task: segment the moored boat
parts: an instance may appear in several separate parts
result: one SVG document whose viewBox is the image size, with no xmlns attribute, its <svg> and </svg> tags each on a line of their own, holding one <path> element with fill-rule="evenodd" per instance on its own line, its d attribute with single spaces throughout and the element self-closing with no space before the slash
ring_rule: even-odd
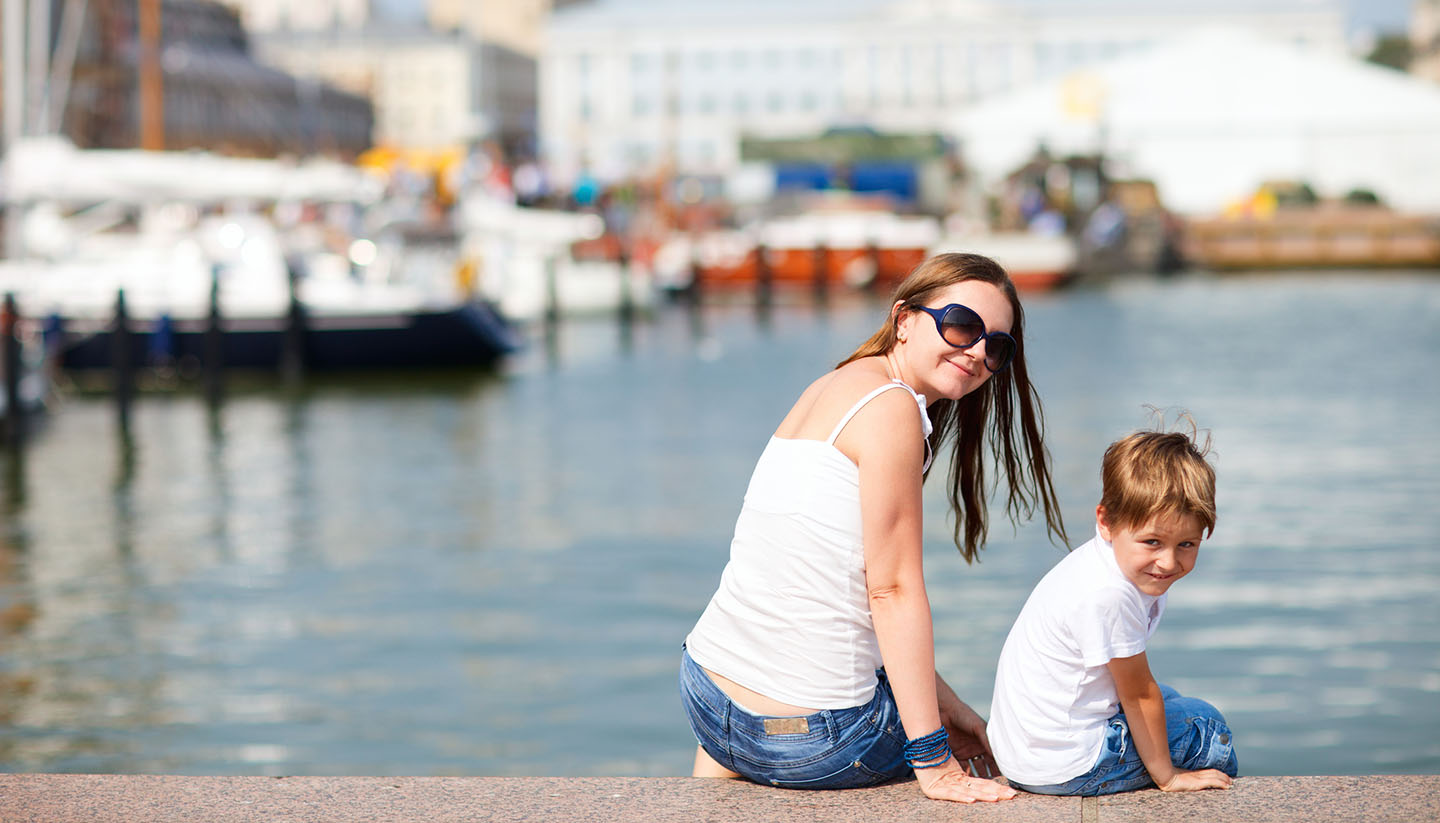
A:
<svg viewBox="0 0 1440 823">
<path fill-rule="evenodd" d="M 1029 292 L 1049 291 L 1063 286 L 1074 276 L 1077 262 L 1077 249 L 1075 241 L 1068 235 L 1018 232 L 982 232 L 945 236 L 928 250 L 933 254 L 945 252 L 970 252 L 990 257 L 1002 265 L 1010 275 L 1018 290 Z"/>
</svg>

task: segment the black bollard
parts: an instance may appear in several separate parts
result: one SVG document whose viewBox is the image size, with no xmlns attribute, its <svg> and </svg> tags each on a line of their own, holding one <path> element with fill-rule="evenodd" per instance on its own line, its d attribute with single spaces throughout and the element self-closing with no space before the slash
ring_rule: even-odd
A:
<svg viewBox="0 0 1440 823">
<path fill-rule="evenodd" d="M 46 387 L 51 387 L 57 384 L 62 366 L 65 335 L 65 320 L 57 313 L 52 312 L 43 323 L 41 336 L 43 359 L 42 373 Z"/>
<path fill-rule="evenodd" d="M 25 409 L 20 389 L 22 365 L 20 341 L 17 334 L 18 314 L 14 293 L 6 293 L 0 313 L 0 358 L 0 366 L 4 372 L 5 411 L 4 416 L 4 433 L 7 445 L 16 450 L 22 445 L 25 435 Z"/>
<path fill-rule="evenodd" d="M 545 289 L 543 315 L 543 329 L 548 359 L 553 364 L 559 361 L 559 337 L 560 305 L 558 279 L 558 261 L 556 253 L 546 255 L 543 265 L 544 285 Z"/>
<path fill-rule="evenodd" d="M 766 318 L 773 304 L 773 272 L 770 266 L 768 250 L 762 241 L 755 247 L 755 273 L 756 303 L 757 317 Z"/>
<path fill-rule="evenodd" d="M 111 364 L 114 375 L 114 391 L 119 425 L 123 436 L 128 436 L 130 429 L 130 418 L 135 388 L 135 364 L 133 333 L 127 311 L 124 289 L 116 291 L 115 316 L 111 334 Z"/>
<path fill-rule="evenodd" d="M 687 305 L 689 312 L 692 333 L 697 339 L 704 336 L 703 307 L 705 291 L 704 272 L 700 259 L 699 250 L 697 246 L 693 251 L 691 263 L 691 278 L 686 291 Z"/>
<path fill-rule="evenodd" d="M 822 304 L 828 300 L 829 284 L 829 258 L 828 247 L 822 242 L 818 242 L 813 251 L 813 288 L 816 302 Z"/>
<path fill-rule="evenodd" d="M 294 384 L 303 379 L 306 367 L 305 354 L 307 320 L 305 310 L 299 299 L 298 290 L 299 267 L 294 261 L 287 261 L 289 289 L 289 308 L 284 329 L 280 364 L 282 376 L 287 383 Z"/>
<path fill-rule="evenodd" d="M 544 266 L 545 290 L 545 297 L 544 318 L 547 326 L 553 326 L 558 324 L 561 315 L 558 278 L 558 257 L 555 253 L 546 256 Z"/>
<path fill-rule="evenodd" d="M 622 346 L 628 349 L 633 340 L 633 326 L 635 309 L 631 287 L 631 273 L 630 254 L 623 241 L 617 257 L 619 285 L 618 321 Z"/>
<path fill-rule="evenodd" d="M 704 272 L 698 248 L 693 251 L 691 263 L 691 277 L 686 292 L 687 302 L 692 310 L 698 311 L 703 303 L 705 287 L 704 279 Z"/>
<path fill-rule="evenodd" d="M 884 288 L 886 281 L 881 268 L 881 256 L 879 247 L 876 241 L 871 240 L 867 243 L 866 250 L 867 258 L 870 264 L 872 275 L 868 285 L 870 290 L 875 293 L 880 293 Z"/>
<path fill-rule="evenodd" d="M 204 373 L 204 386 L 207 399 L 212 405 L 219 402 L 223 393 L 223 334 L 219 300 L 221 267 L 216 263 L 212 268 L 212 278 L 209 302 L 209 309 L 202 344 L 202 366 Z"/>
</svg>

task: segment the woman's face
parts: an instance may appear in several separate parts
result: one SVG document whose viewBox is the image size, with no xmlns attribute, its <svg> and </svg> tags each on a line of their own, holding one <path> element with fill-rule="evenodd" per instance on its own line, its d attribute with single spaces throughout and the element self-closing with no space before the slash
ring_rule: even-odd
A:
<svg viewBox="0 0 1440 823">
<path fill-rule="evenodd" d="M 900 341 L 894 350 L 902 365 L 902 378 L 930 401 L 945 398 L 956 400 L 982 386 L 992 375 L 984 362 L 988 341 L 982 340 L 965 349 L 952 346 L 941 337 L 934 318 L 927 312 L 903 309 L 898 328 Z M 925 301 L 925 305 L 936 309 L 957 303 L 972 309 L 983 319 L 987 332 L 1011 332 L 1013 313 L 1009 300 L 999 288 L 987 282 L 971 280 L 951 285 Z"/>
</svg>

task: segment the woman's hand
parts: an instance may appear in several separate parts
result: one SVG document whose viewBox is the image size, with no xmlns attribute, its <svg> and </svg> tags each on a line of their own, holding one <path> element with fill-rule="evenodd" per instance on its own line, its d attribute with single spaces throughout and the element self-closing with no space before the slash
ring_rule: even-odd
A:
<svg viewBox="0 0 1440 823">
<path fill-rule="evenodd" d="M 931 799 L 970 803 L 978 801 L 994 802 L 1015 797 L 1017 792 L 1012 788 L 992 780 L 969 776 L 953 758 L 944 765 L 928 769 L 916 769 L 915 774 L 923 792 Z"/>
<path fill-rule="evenodd" d="M 985 721 L 965 703 L 957 699 L 941 701 L 941 720 L 948 733 L 951 750 L 957 762 L 972 776 L 983 778 L 992 778 L 1000 776 L 999 768 L 993 758 L 988 740 Z"/>
</svg>

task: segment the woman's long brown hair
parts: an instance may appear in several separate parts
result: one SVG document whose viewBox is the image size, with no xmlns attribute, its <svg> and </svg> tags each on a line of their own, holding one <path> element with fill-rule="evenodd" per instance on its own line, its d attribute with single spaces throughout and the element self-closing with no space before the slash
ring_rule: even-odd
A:
<svg viewBox="0 0 1440 823">
<path fill-rule="evenodd" d="M 1015 525 L 1043 509 L 1050 537 L 1062 546 L 1068 542 L 1052 481 L 1048 454 L 1043 441 L 1043 414 L 1038 396 L 1029 380 L 1025 357 L 1023 311 L 1013 283 L 1003 268 L 992 260 L 977 254 L 947 253 L 930 257 L 914 269 L 895 289 L 890 304 L 922 305 L 944 288 L 973 279 L 997 286 L 1010 302 L 1014 319 L 1010 333 L 1017 343 L 1011 365 L 959 400 L 940 399 L 929 406 L 928 413 L 934 427 L 929 439 L 933 453 L 939 455 L 942 443 L 953 433 L 955 441 L 948 478 L 948 494 L 955 517 L 954 540 L 967 564 L 976 561 L 988 535 L 986 465 L 987 421 L 991 455 L 1007 481 L 1006 512 Z M 838 366 L 866 357 L 886 354 L 897 345 L 898 312 L 892 311 L 885 324 Z"/>
</svg>

